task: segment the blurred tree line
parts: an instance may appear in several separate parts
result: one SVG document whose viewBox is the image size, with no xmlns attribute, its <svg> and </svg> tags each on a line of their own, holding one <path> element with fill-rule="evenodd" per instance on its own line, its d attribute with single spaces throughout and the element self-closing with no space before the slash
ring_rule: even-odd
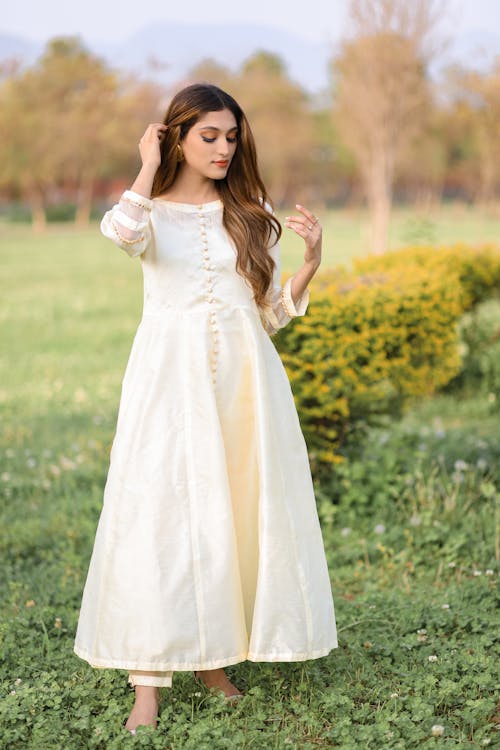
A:
<svg viewBox="0 0 500 750">
<path fill-rule="evenodd" d="M 331 86 L 323 97 L 312 97 L 288 76 L 283 60 L 269 51 L 258 51 L 234 72 L 209 59 L 199 62 L 175 89 L 194 81 L 210 81 L 228 90 L 241 104 L 249 117 L 258 145 L 261 167 L 270 193 L 278 206 L 300 202 L 327 206 L 367 201 L 372 217 L 371 250 L 379 254 L 385 250 L 390 212 L 394 198 L 422 207 L 437 205 L 445 197 L 494 207 L 499 195 L 500 175 L 500 56 L 488 72 L 456 67 L 447 70 L 438 83 L 430 79 L 429 66 L 439 52 L 433 29 L 446 10 L 446 0 L 349 0 L 349 32 L 331 63 Z M 82 226 L 89 222 L 93 200 L 114 198 L 133 178 L 140 165 L 137 143 L 149 121 L 161 121 L 173 90 L 116 70 L 87 50 L 77 36 L 52 39 L 40 59 L 29 69 L 7 61 L 0 69 L 0 190 L 4 201 L 19 200 L 29 203 L 35 231 L 45 228 L 47 206 L 65 202 L 76 204 L 75 221 Z"/>
</svg>

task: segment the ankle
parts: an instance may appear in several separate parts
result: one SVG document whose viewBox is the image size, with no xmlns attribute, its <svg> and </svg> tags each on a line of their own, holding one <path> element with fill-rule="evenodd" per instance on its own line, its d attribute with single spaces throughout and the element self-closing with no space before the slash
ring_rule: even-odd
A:
<svg viewBox="0 0 500 750">
<path fill-rule="evenodd" d="M 135 688 L 135 695 L 136 701 L 141 702 L 159 702 L 159 688 L 154 686 L 136 685 Z"/>
</svg>

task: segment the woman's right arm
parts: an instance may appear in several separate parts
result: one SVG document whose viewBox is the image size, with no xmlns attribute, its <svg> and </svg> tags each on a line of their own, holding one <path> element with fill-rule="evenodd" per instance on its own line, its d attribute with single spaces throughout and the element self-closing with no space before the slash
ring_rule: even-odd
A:
<svg viewBox="0 0 500 750">
<path fill-rule="evenodd" d="M 132 257 L 140 255 L 144 252 L 151 238 L 150 213 L 152 207 L 151 192 L 153 180 L 161 160 L 160 153 L 160 138 L 167 126 L 158 123 L 149 125 L 139 143 L 139 148 L 142 160 L 142 166 L 131 188 L 123 193 L 118 203 L 113 206 L 104 216 L 101 222 L 101 230 L 103 234 L 124 250 Z"/>
</svg>

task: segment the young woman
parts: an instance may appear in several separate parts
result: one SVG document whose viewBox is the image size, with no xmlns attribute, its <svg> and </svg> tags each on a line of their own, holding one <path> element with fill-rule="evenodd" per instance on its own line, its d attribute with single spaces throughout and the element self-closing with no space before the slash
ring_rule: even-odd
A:
<svg viewBox="0 0 500 750">
<path fill-rule="evenodd" d="M 135 704 L 125 726 L 133 733 L 139 724 L 156 725 L 160 687 L 171 687 L 173 671 L 195 670 L 195 677 L 231 699 L 243 695 L 227 678 L 223 667 L 245 661 L 300 661 L 322 657 L 338 646 L 334 607 L 306 448 L 287 375 L 270 336 L 306 310 L 310 294 L 307 287 L 321 261 L 321 226 L 313 214 L 301 205 L 285 224 L 305 241 L 304 265 L 281 286 L 279 238 L 282 230 L 272 211 L 258 168 L 254 143 L 247 119 L 234 98 L 213 85 L 195 84 L 176 93 L 162 123 L 150 124 L 139 143 L 142 166 L 136 180 L 102 220 L 101 231 L 131 256 L 140 256 L 144 279 L 144 307 L 126 368 L 103 503 L 83 596 L 74 648 L 76 654 L 95 667 L 125 669 L 135 690 Z"/>
</svg>

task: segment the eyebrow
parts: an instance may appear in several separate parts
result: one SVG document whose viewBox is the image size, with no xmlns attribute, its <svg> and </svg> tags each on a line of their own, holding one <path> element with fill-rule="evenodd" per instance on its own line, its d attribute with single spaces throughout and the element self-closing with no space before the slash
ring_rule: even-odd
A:
<svg viewBox="0 0 500 750">
<path fill-rule="evenodd" d="M 200 130 L 211 130 L 215 131 L 220 132 L 220 129 L 214 126 L 203 126 L 198 129 Z M 237 131 L 239 126 L 235 126 L 226 131 L 227 132 Z"/>
</svg>

